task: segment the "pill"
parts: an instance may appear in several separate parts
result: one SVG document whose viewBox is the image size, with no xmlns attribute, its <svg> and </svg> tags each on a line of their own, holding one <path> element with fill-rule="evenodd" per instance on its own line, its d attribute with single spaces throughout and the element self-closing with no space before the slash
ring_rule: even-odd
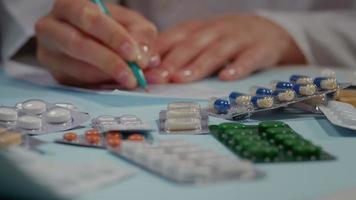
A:
<svg viewBox="0 0 356 200">
<path fill-rule="evenodd" d="M 23 112 L 27 113 L 25 114 L 30 114 L 37 115 L 41 114 L 46 111 L 46 103 L 40 100 L 31 100 L 24 102 L 22 105 Z"/>
<path fill-rule="evenodd" d="M 135 124 L 143 122 L 136 116 L 134 115 L 124 115 L 119 118 L 120 122 L 120 123 L 125 124 Z"/>
<path fill-rule="evenodd" d="M 2 148 L 16 145 L 20 145 L 22 142 L 22 135 L 19 133 L 1 133 L 0 136 L 0 148 Z"/>
<path fill-rule="evenodd" d="M 78 111 L 78 108 L 74 105 L 70 103 L 56 103 L 53 105 L 60 107 L 71 110 L 76 111 Z"/>
<path fill-rule="evenodd" d="M 245 105 L 245 106 L 250 104 L 251 102 L 251 97 L 252 96 L 248 95 L 242 93 L 236 92 L 231 92 L 229 96 L 230 103 L 234 105 L 234 104 L 239 105 Z"/>
<path fill-rule="evenodd" d="M 132 134 L 128 137 L 129 142 L 130 141 L 134 141 L 139 142 L 144 141 L 144 139 L 145 139 L 143 135 L 136 133 Z"/>
<path fill-rule="evenodd" d="M 90 129 L 86 131 L 85 132 L 85 136 L 88 137 L 92 136 L 92 135 L 96 136 L 100 136 L 100 134 L 99 130 L 95 129 Z"/>
<path fill-rule="evenodd" d="M 122 137 L 122 136 L 121 132 L 117 131 L 110 131 L 105 134 L 106 138 L 116 138 L 121 139 Z"/>
<path fill-rule="evenodd" d="M 293 89 L 293 83 L 282 81 L 272 81 L 271 84 L 272 87 L 270 87 L 274 89 L 272 90 L 281 89 Z"/>
<path fill-rule="evenodd" d="M 196 118 L 178 118 L 174 119 L 174 118 L 172 119 L 167 119 L 165 122 L 165 128 L 170 131 L 177 131 L 192 130 L 196 130 L 201 129 L 201 120 Z"/>
<path fill-rule="evenodd" d="M 69 110 L 62 108 L 54 108 L 52 109 L 46 113 L 46 121 L 49 123 L 58 124 L 65 123 L 71 121 L 72 118 L 71 113 Z"/>
<path fill-rule="evenodd" d="M 0 107 L 0 121 L 11 122 L 16 121 L 18 116 L 17 111 L 15 109 L 8 107 Z"/>
<path fill-rule="evenodd" d="M 330 77 L 318 77 L 314 79 L 313 83 L 320 89 L 325 90 L 329 90 L 336 89 L 338 86 L 336 78 Z"/>
<path fill-rule="evenodd" d="M 264 132 L 268 129 L 271 128 L 286 127 L 290 127 L 287 124 L 281 121 L 265 121 L 260 123 L 259 124 L 259 130 L 260 132 Z"/>
<path fill-rule="evenodd" d="M 223 131 L 225 131 L 229 129 L 245 129 L 246 127 L 246 125 L 241 123 L 231 122 L 223 122 L 225 123 L 221 123 L 219 126 L 219 128 Z"/>
<path fill-rule="evenodd" d="M 273 96 L 279 101 L 284 102 L 288 102 L 292 101 L 295 97 L 295 91 L 293 90 L 288 89 L 286 90 L 282 90 L 278 89 L 278 90 L 273 91 L 272 97 Z"/>
<path fill-rule="evenodd" d="M 115 122 L 116 120 L 117 119 L 113 116 L 107 115 L 104 115 L 100 116 L 94 119 L 93 122 L 93 123 L 97 124 L 108 123 Z"/>
<path fill-rule="evenodd" d="M 313 83 L 313 81 L 311 77 L 303 75 L 292 75 L 289 80 L 290 80 L 291 83 L 298 84 L 309 84 Z"/>
<path fill-rule="evenodd" d="M 121 140 L 120 138 L 110 137 L 108 138 L 106 138 L 106 144 L 113 148 L 116 148 L 120 146 Z"/>
<path fill-rule="evenodd" d="M 259 95 L 264 96 L 268 95 L 268 96 L 272 95 L 272 93 L 273 91 L 269 88 L 257 86 L 252 86 L 250 89 L 250 94 L 254 96 Z"/>
<path fill-rule="evenodd" d="M 306 96 L 310 96 L 315 94 L 317 90 L 317 88 L 315 84 L 295 84 L 293 88 L 295 92 L 299 95 Z"/>
<path fill-rule="evenodd" d="M 29 130 L 36 130 L 41 129 L 42 125 L 42 122 L 40 118 L 35 116 L 26 115 L 22 115 L 24 116 L 19 117 L 17 123 L 17 125 L 21 128 Z"/>
<path fill-rule="evenodd" d="M 87 142 L 91 144 L 95 144 L 95 145 L 99 144 L 101 139 L 100 135 L 90 134 L 92 135 L 86 135 L 85 137 Z"/>
<path fill-rule="evenodd" d="M 221 114 L 227 114 L 230 108 L 230 104 L 229 101 L 222 99 L 216 99 L 214 103 L 214 109 L 216 113 Z"/>
<path fill-rule="evenodd" d="M 258 108 L 269 108 L 273 106 L 274 102 L 273 97 L 271 96 L 256 96 L 252 97 L 251 101 L 254 106 Z"/>
<path fill-rule="evenodd" d="M 198 110 L 200 109 L 200 105 L 198 103 L 192 102 L 175 102 L 173 103 L 169 103 L 167 107 L 167 110 L 179 109 L 184 108 L 194 108 Z"/>
<path fill-rule="evenodd" d="M 78 139 L 78 135 L 76 133 L 72 132 L 67 132 L 69 133 L 65 133 L 63 136 L 63 139 L 66 141 L 70 142 L 74 141 Z"/>
<path fill-rule="evenodd" d="M 167 111 L 166 116 L 168 118 L 201 118 L 200 111 L 194 108 L 180 108 L 182 109 L 177 109 L 169 110 Z"/>
</svg>

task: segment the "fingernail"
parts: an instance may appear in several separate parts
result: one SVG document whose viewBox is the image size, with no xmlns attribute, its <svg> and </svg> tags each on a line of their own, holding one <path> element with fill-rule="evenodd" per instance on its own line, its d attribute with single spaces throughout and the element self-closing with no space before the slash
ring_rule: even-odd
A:
<svg viewBox="0 0 356 200">
<path fill-rule="evenodd" d="M 184 69 L 181 73 L 180 71 L 180 74 L 184 79 L 191 77 L 193 74 L 192 70 L 187 69 L 185 71 Z"/>
<path fill-rule="evenodd" d="M 137 52 L 133 46 L 128 42 L 124 42 L 120 47 L 119 52 L 120 53 L 127 59 L 130 61 L 135 61 L 139 56 Z"/>
<path fill-rule="evenodd" d="M 161 59 L 159 55 L 154 55 L 156 56 L 152 56 L 149 60 L 148 66 L 149 68 L 153 68 L 159 66 L 161 63 Z"/>
<path fill-rule="evenodd" d="M 153 84 L 165 83 L 169 82 L 169 72 L 166 70 L 160 70 L 152 69 L 145 73 L 146 77 L 147 82 Z"/>
<path fill-rule="evenodd" d="M 239 76 L 240 72 L 240 70 L 234 68 L 230 68 L 230 69 L 223 70 L 219 75 L 220 79 L 225 80 L 234 80 Z"/>
<path fill-rule="evenodd" d="M 126 71 L 121 71 L 117 77 L 117 81 L 125 87 L 129 89 L 133 89 L 137 84 L 137 82 L 135 78 L 134 79 L 133 75 Z"/>
</svg>

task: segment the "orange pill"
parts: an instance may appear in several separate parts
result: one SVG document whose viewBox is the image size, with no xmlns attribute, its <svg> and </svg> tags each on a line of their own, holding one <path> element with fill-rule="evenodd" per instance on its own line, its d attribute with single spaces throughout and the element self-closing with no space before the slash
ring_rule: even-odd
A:
<svg viewBox="0 0 356 200">
<path fill-rule="evenodd" d="M 135 133 L 135 134 L 130 135 L 128 138 L 129 141 L 144 141 L 144 136 L 140 134 Z"/>
<path fill-rule="evenodd" d="M 93 144 L 99 144 L 100 142 L 100 138 L 101 140 L 100 135 L 96 135 L 92 134 L 93 135 L 88 134 L 90 135 L 86 135 L 86 139 L 88 143 Z"/>
<path fill-rule="evenodd" d="M 76 133 L 72 132 L 67 132 L 69 133 L 65 133 L 63 136 L 63 139 L 69 142 L 71 142 L 77 140 L 78 136 Z"/>
<path fill-rule="evenodd" d="M 106 134 L 106 138 L 116 138 L 121 139 L 122 138 L 122 134 L 120 132 L 116 131 L 111 131 L 107 133 Z"/>
<path fill-rule="evenodd" d="M 114 148 L 118 147 L 121 143 L 121 139 L 119 138 L 107 138 L 106 141 L 107 145 L 109 145 L 109 146 Z"/>
</svg>

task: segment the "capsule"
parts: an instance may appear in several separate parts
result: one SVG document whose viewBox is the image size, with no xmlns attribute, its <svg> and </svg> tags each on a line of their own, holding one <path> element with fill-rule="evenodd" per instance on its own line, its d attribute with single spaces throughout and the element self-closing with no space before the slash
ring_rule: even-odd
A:
<svg viewBox="0 0 356 200">
<path fill-rule="evenodd" d="M 292 75 L 289 80 L 290 80 L 291 83 L 298 84 L 312 84 L 313 82 L 312 78 L 308 76 L 302 75 Z"/>
<path fill-rule="evenodd" d="M 230 104 L 228 100 L 221 99 L 214 97 L 212 97 L 209 102 L 209 106 L 210 110 L 212 110 L 219 114 L 227 114 L 229 109 L 230 109 Z"/>
<path fill-rule="evenodd" d="M 294 86 L 294 90 L 298 95 L 305 96 L 310 96 L 315 94 L 317 89 L 315 84 L 295 84 Z"/>
<path fill-rule="evenodd" d="M 252 97 L 251 101 L 254 106 L 258 108 L 269 108 L 273 106 L 274 101 L 272 96 L 255 96 L 253 97 Z"/>
<path fill-rule="evenodd" d="M 272 80 L 271 85 L 273 89 L 273 90 L 282 89 L 293 89 L 293 83 L 289 82 L 281 81 L 273 81 Z"/>
<path fill-rule="evenodd" d="M 233 104 L 240 105 L 249 105 L 251 101 L 251 97 L 252 96 L 248 95 L 242 93 L 236 92 L 231 92 L 229 96 L 230 104 L 235 105 Z"/>
<path fill-rule="evenodd" d="M 279 101 L 284 102 L 288 102 L 292 101 L 295 97 L 295 91 L 293 90 L 288 89 L 286 90 L 275 90 L 272 95 L 273 96 Z"/>
<path fill-rule="evenodd" d="M 336 89 L 338 85 L 337 82 L 336 78 L 330 77 L 318 77 L 314 79 L 314 83 L 319 89 L 324 90 L 329 90 Z"/>
<path fill-rule="evenodd" d="M 265 96 L 269 95 L 268 96 L 272 95 L 273 92 L 272 89 L 264 87 L 256 86 L 254 86 L 250 88 L 250 91 L 251 95 L 256 95 Z"/>
</svg>

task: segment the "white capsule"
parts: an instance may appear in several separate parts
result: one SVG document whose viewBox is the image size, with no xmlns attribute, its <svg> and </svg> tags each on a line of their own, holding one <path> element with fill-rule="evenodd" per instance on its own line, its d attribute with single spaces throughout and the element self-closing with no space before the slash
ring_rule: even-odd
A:
<svg viewBox="0 0 356 200">
<path fill-rule="evenodd" d="M 169 103 L 167 107 L 167 110 L 179 109 L 186 108 L 194 108 L 198 110 L 200 109 L 200 105 L 198 103 L 192 102 L 177 102 L 173 103 Z"/>
<path fill-rule="evenodd" d="M 6 107 L 0 107 L 0 121 L 12 122 L 17 120 L 18 115 L 16 110 L 14 108 Z"/>
<path fill-rule="evenodd" d="M 177 109 L 169 110 L 167 111 L 166 116 L 168 118 L 201 118 L 199 110 L 194 108 L 180 108 L 182 109 Z"/>
<path fill-rule="evenodd" d="M 75 111 L 78 111 L 78 108 L 74 105 L 70 103 L 57 103 L 54 105 L 60 107 Z"/>
<path fill-rule="evenodd" d="M 62 108 L 54 108 L 47 112 L 46 115 L 46 120 L 48 123 L 59 124 L 68 122 L 72 119 L 71 112 L 69 110 Z"/>
<path fill-rule="evenodd" d="M 196 118 L 175 118 L 171 119 L 167 119 L 165 122 L 165 126 L 166 130 L 171 131 L 177 131 L 192 130 L 196 130 L 201 129 L 201 120 Z"/>
<path fill-rule="evenodd" d="M 40 100 L 31 100 L 24 102 L 22 105 L 23 112 L 25 112 L 27 114 L 39 115 L 46 111 L 46 106 L 45 102 L 44 102 Z"/>
<path fill-rule="evenodd" d="M 42 122 L 40 118 L 35 116 L 25 115 L 20 117 L 19 116 L 17 123 L 18 127 L 29 130 L 37 130 L 41 128 L 42 126 Z"/>
</svg>

